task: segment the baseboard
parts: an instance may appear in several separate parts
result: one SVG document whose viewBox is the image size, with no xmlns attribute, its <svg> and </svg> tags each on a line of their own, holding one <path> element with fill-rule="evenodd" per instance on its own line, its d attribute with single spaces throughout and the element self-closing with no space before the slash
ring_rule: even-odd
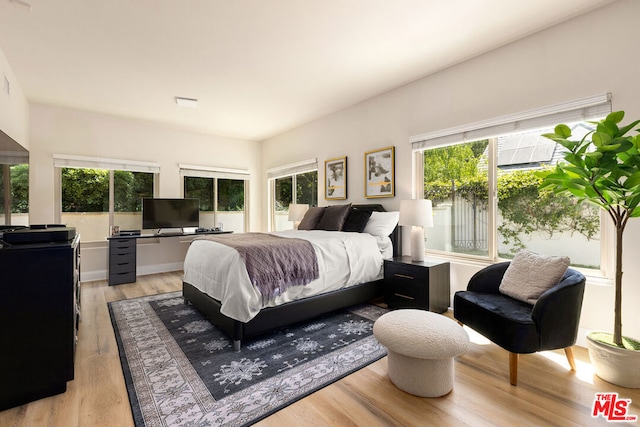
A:
<svg viewBox="0 0 640 427">
<path fill-rule="evenodd" d="M 183 262 L 176 262 L 174 263 L 158 264 L 140 267 L 137 268 L 137 276 L 169 272 L 180 271 L 183 269 Z M 103 280 L 107 280 L 108 276 L 108 270 L 97 270 L 93 271 L 82 271 L 81 276 L 81 282 L 87 282 Z"/>
<path fill-rule="evenodd" d="M 137 267 L 137 275 L 139 276 L 160 273 L 179 271 L 183 269 L 184 262 L 174 262 L 176 263 L 156 264 L 147 266 Z"/>
</svg>

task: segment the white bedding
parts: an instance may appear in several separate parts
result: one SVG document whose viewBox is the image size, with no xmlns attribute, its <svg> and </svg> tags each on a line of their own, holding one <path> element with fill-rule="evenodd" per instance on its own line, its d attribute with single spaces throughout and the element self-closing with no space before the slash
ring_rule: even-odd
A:
<svg viewBox="0 0 640 427">
<path fill-rule="evenodd" d="M 264 301 L 258 289 L 251 284 L 244 263 L 236 250 L 225 245 L 208 240 L 194 240 L 187 253 L 184 264 L 184 281 L 217 300 L 221 301 L 221 313 L 228 317 L 244 322 L 251 320 L 262 308 L 276 305 L 361 283 L 377 280 L 382 277 L 383 258 L 389 257 L 390 240 L 387 242 L 366 233 L 352 233 L 317 230 L 289 230 L 270 233 L 278 236 L 302 238 L 311 242 L 317 255 L 320 277 L 307 285 L 288 288 L 285 292 L 270 300 Z"/>
</svg>

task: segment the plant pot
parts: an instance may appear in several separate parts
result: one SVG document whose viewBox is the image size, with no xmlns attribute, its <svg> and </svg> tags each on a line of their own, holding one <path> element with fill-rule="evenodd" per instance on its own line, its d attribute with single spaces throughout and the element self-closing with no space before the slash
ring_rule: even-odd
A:
<svg viewBox="0 0 640 427">
<path fill-rule="evenodd" d="M 611 346 L 596 340 L 587 335 L 587 341 L 590 358 L 595 374 L 602 379 L 610 383 L 624 387 L 631 388 L 640 388 L 640 351 L 633 350 Z"/>
</svg>

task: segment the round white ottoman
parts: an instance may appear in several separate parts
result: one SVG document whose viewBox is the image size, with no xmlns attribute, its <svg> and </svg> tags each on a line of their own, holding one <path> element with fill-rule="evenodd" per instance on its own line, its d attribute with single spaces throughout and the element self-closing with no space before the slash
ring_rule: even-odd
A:
<svg viewBox="0 0 640 427">
<path fill-rule="evenodd" d="M 388 348 L 388 375 L 394 385 L 405 392 L 422 397 L 437 397 L 445 395 L 452 390 L 454 370 L 453 358 L 466 352 L 469 345 L 469 337 L 462 327 L 450 318 L 424 310 L 402 309 L 389 312 L 377 319 L 373 328 L 374 335 L 380 343 Z"/>
</svg>

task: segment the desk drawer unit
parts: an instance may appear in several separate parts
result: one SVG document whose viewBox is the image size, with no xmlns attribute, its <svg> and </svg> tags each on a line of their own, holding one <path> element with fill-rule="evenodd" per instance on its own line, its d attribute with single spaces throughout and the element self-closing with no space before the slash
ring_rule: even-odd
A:
<svg viewBox="0 0 640 427">
<path fill-rule="evenodd" d="M 126 283 L 131 283 L 136 281 L 136 239 L 109 239 L 109 285 L 116 285 Z"/>
<path fill-rule="evenodd" d="M 413 262 L 406 257 L 384 260 L 384 275 L 386 291 L 386 301 L 390 308 L 414 308 L 428 310 L 440 313 L 446 311 L 449 305 L 450 296 L 449 269 L 449 263 L 429 262 Z"/>
</svg>

